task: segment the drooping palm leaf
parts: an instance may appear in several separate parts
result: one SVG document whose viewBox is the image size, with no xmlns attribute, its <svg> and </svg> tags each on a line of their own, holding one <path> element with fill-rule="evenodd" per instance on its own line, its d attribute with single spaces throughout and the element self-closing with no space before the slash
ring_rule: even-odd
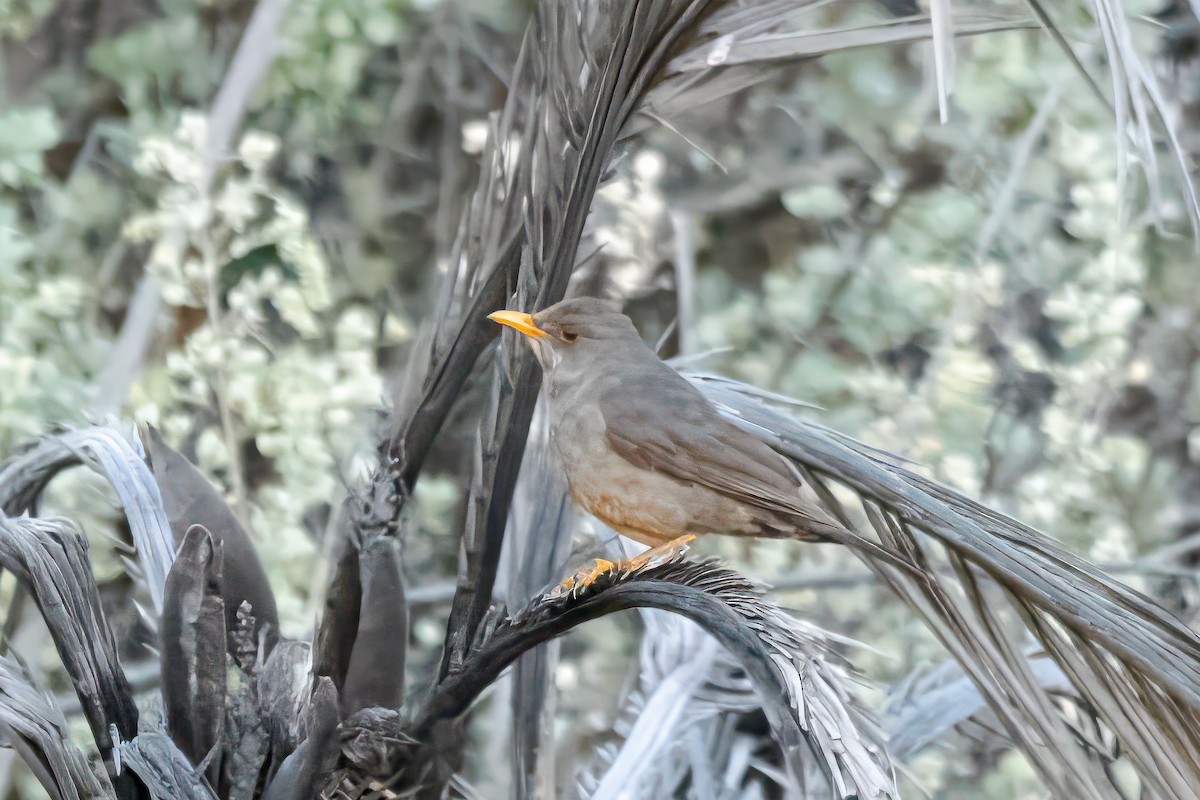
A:
<svg viewBox="0 0 1200 800">
<path fill-rule="evenodd" d="M 1118 739 L 1146 786 L 1163 796 L 1196 797 L 1200 787 L 1200 638 L 1166 611 L 1049 538 L 905 468 L 898 460 L 813 423 L 803 421 L 766 405 L 755 392 L 732 381 L 699 375 L 688 376 L 732 421 L 758 436 L 808 474 L 833 507 L 840 505 L 828 487 L 835 484 L 849 490 L 884 548 L 910 565 L 909 572 L 875 560 L 867 550 L 858 553 L 891 588 L 920 614 L 934 633 L 961 664 L 1050 788 L 1061 796 L 1119 797 L 1088 752 L 1080 748 L 1055 703 L 1031 671 L 1021 647 L 1007 636 L 997 599 L 1004 599 Z M 939 557 L 953 569 L 949 576 L 939 570 Z"/>
<path fill-rule="evenodd" d="M 883 723 L 887 732 L 890 751 L 897 760 L 906 761 L 917 755 L 927 747 L 942 739 L 948 730 L 969 720 L 987 708 L 987 702 L 977 686 L 965 674 L 957 662 L 949 660 L 932 669 L 916 671 L 890 689 L 884 710 Z M 1030 659 L 1030 670 L 1039 684 L 1049 690 L 1071 691 L 1070 685 L 1062 671 L 1051 659 L 1039 656 Z"/>
<path fill-rule="evenodd" d="M 0 727 L 9 745 L 16 749 L 30 767 L 49 796 L 66 800 L 115 800 L 116 796 L 112 785 L 103 768 L 91 763 L 69 737 L 67 722 L 61 710 L 54 705 L 50 696 L 31 685 L 19 664 L 9 657 L 0 657 Z"/>
<path fill-rule="evenodd" d="M 216 800 L 216 796 L 208 785 L 165 732 L 160 730 L 145 730 L 129 741 L 124 741 L 114 735 L 116 765 L 119 773 L 123 772 L 136 774 L 147 788 L 153 800 Z"/>
<path fill-rule="evenodd" d="M 0 565 L 14 574 L 29 591 L 40 611 L 81 704 L 82 709 L 102 757 L 109 761 L 113 756 L 114 741 L 109 734 L 114 729 L 123 737 L 131 737 L 137 733 L 138 715 L 127 680 L 119 662 L 115 640 L 106 622 L 87 554 L 87 541 L 65 521 L 0 515 Z"/>
<path fill-rule="evenodd" d="M 621 567 L 605 571 L 592 584 L 544 593 L 511 617 L 493 617 L 481 629 L 481 640 L 438 686 L 411 728 L 414 740 L 425 743 L 437 726 L 466 712 L 482 690 L 520 655 L 586 621 L 617 611 L 638 607 L 660 608 L 685 616 L 703 626 L 738 660 L 754 685 L 791 774 L 799 782 L 806 780 L 805 754 L 811 751 L 837 797 L 897 797 L 886 753 L 875 726 L 863 714 L 841 668 L 827 656 L 827 643 L 810 629 L 802 628 L 762 597 L 761 593 L 740 575 L 710 562 L 690 562 L 677 553 L 632 569 Z M 430 756 L 417 748 L 414 764 Z"/>
<path fill-rule="evenodd" d="M 158 487 L 144 460 L 145 456 L 140 442 L 111 427 L 98 426 L 69 431 L 46 437 L 10 460 L 0 470 L 0 507 L 11 516 L 30 509 L 55 475 L 76 465 L 84 465 L 103 475 L 113 488 L 126 515 L 138 554 L 138 564 L 157 612 L 161 610 L 163 585 L 173 560 L 176 546 Z"/>
</svg>

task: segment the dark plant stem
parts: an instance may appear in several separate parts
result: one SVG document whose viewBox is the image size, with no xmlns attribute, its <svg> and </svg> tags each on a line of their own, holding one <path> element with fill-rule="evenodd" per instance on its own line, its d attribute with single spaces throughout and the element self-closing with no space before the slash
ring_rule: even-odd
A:
<svg viewBox="0 0 1200 800">
<path fill-rule="evenodd" d="M 380 449 L 383 456 L 397 465 L 395 488 L 398 497 L 397 514 L 412 490 L 435 438 L 466 383 L 478 358 L 499 333 L 498 327 L 486 319 L 486 315 L 505 304 L 509 286 L 519 264 L 521 239 L 513 238 L 459 320 L 448 320 L 446 324 L 458 326 L 450 345 L 433 370 L 420 397 L 409 411 L 399 410 L 393 433 Z"/>
<path fill-rule="evenodd" d="M 771 656 L 763 642 L 735 611 L 718 597 L 700 588 L 658 579 L 649 574 L 644 578 L 614 585 L 594 596 L 539 615 L 534 619 L 523 620 L 519 613 L 510 624 L 502 627 L 465 661 L 461 669 L 448 675 L 437 687 L 411 730 L 413 737 L 425 741 L 437 723 L 454 719 L 466 712 L 482 691 L 490 685 L 522 654 L 588 621 L 619 611 L 642 607 L 664 609 L 684 616 L 698 623 L 738 657 L 756 685 L 761 688 L 772 687 L 776 700 L 788 695 L 771 665 Z M 773 723 L 787 723 L 790 719 L 777 719 L 779 714 L 768 702 L 766 710 Z M 796 726 L 797 743 L 801 734 Z"/>
</svg>

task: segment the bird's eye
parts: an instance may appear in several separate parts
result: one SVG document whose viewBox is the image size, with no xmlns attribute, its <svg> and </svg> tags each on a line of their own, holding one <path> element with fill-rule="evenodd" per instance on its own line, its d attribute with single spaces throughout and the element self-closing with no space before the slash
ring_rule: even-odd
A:
<svg viewBox="0 0 1200 800">
<path fill-rule="evenodd" d="M 562 330 L 560 333 L 562 340 L 569 343 L 575 341 L 579 338 L 579 334 L 577 332 Z"/>
</svg>

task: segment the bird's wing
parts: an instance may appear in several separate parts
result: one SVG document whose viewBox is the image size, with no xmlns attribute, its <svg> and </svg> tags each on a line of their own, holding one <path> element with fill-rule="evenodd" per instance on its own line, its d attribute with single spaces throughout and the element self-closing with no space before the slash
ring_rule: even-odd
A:
<svg viewBox="0 0 1200 800">
<path fill-rule="evenodd" d="M 828 526 L 842 527 L 814 501 L 810 492 L 802 492 L 803 482 L 786 461 L 770 447 L 721 417 L 715 408 L 694 387 L 665 364 L 661 368 L 643 372 L 633 379 L 602 391 L 597 399 L 606 427 L 607 441 L 614 452 L 636 467 L 658 472 L 689 483 L 698 484 L 747 504 L 808 522 L 812 532 L 825 533 Z"/>
</svg>

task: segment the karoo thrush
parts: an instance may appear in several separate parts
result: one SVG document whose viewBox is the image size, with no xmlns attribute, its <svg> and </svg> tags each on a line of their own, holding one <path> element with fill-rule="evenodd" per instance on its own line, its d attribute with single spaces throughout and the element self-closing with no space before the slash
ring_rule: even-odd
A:
<svg viewBox="0 0 1200 800">
<path fill-rule="evenodd" d="M 551 437 L 568 481 L 570 494 L 581 507 L 619 533 L 654 548 L 637 562 L 684 543 L 695 535 L 714 534 L 844 542 L 850 533 L 824 509 L 815 492 L 783 456 L 721 416 L 712 403 L 645 344 L 631 321 L 610 302 L 594 298 L 567 299 L 533 315 L 515 311 L 497 311 L 488 318 L 522 333 L 544 371 Z M 585 583 L 614 565 L 599 559 L 590 574 L 580 576 Z"/>
</svg>

